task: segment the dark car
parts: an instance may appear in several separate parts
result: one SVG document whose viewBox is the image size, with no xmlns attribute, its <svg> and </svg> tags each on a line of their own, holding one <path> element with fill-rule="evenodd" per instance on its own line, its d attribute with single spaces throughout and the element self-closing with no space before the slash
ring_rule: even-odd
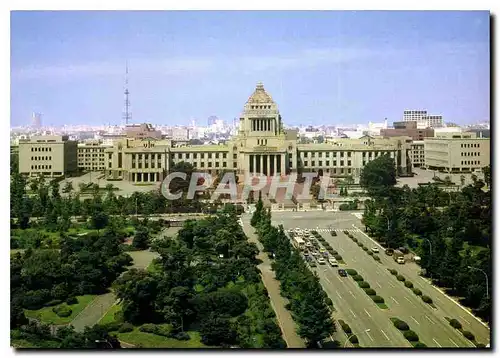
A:
<svg viewBox="0 0 500 358">
<path fill-rule="evenodd" d="M 317 263 L 316 265 L 315 261 L 310 261 L 309 263 L 310 267 L 317 267 Z"/>
<path fill-rule="evenodd" d="M 343 269 L 339 269 L 338 272 L 338 274 L 342 277 L 347 277 L 347 272 Z"/>
<path fill-rule="evenodd" d="M 337 236 L 337 233 L 334 231 L 330 231 L 331 236 Z"/>
<path fill-rule="evenodd" d="M 385 254 L 389 256 L 392 256 L 394 252 L 394 250 L 390 248 L 388 248 L 385 250 Z"/>
</svg>

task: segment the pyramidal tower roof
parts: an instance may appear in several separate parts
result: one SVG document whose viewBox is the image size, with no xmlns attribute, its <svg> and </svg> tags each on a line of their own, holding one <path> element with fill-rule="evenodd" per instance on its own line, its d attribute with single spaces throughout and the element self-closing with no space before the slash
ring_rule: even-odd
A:
<svg viewBox="0 0 500 358">
<path fill-rule="evenodd" d="M 270 103 L 274 103 L 273 99 L 272 98 L 266 91 L 263 86 L 262 82 L 258 82 L 255 90 L 248 100 L 247 103 L 265 103 L 269 104 Z"/>
</svg>

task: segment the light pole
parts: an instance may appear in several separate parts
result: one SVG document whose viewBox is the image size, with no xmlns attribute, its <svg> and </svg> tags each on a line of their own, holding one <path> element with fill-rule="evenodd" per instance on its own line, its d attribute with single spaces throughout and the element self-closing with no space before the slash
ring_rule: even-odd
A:
<svg viewBox="0 0 500 358">
<path fill-rule="evenodd" d="M 343 346 L 345 348 L 351 337 L 355 336 L 355 334 L 351 333 L 347 338 Z M 363 332 L 367 333 L 372 329 L 367 329 Z"/>
<path fill-rule="evenodd" d="M 430 254 L 429 259 L 429 265 L 432 259 L 432 248 L 431 241 L 429 239 L 425 238 L 423 239 L 429 243 Z M 431 281 L 432 279 L 432 270 L 430 273 Z"/>
<path fill-rule="evenodd" d="M 484 270 L 475 267 L 469 266 L 467 267 L 472 270 L 476 270 L 481 272 L 485 275 L 486 281 L 486 294 L 488 300 L 489 298 L 489 291 L 488 276 Z"/>
<path fill-rule="evenodd" d="M 109 341 L 105 340 L 95 340 L 95 343 L 104 343 L 108 344 L 111 349 L 113 349 L 113 347 L 111 343 Z"/>
</svg>

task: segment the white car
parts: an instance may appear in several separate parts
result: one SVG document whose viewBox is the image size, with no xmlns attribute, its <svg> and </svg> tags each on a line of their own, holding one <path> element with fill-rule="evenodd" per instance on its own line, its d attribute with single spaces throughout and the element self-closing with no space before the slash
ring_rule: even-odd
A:
<svg viewBox="0 0 500 358">
<path fill-rule="evenodd" d="M 332 257 L 329 260 L 330 265 L 333 267 L 338 267 L 338 263 L 336 259 Z"/>
<path fill-rule="evenodd" d="M 371 251 L 374 253 L 379 253 L 379 249 L 377 247 L 373 247 L 372 249 L 371 247 Z"/>
<path fill-rule="evenodd" d="M 404 264 L 405 262 L 405 261 L 404 257 L 398 257 L 397 259 L 397 263 L 400 264 Z"/>
<path fill-rule="evenodd" d="M 317 260 L 320 265 L 322 265 L 326 264 L 326 262 L 324 258 L 320 257 L 321 258 L 317 258 L 319 259 Z"/>
</svg>

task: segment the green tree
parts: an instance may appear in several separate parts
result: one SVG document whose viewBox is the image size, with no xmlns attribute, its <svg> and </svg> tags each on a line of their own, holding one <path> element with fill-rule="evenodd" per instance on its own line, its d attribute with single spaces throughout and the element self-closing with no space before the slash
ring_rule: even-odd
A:
<svg viewBox="0 0 500 358">
<path fill-rule="evenodd" d="M 145 227 L 144 226 L 140 226 L 136 231 L 132 244 L 133 247 L 143 250 L 148 248 L 150 244 L 150 239 L 149 230 Z"/>
<path fill-rule="evenodd" d="M 100 210 L 95 210 L 92 214 L 91 219 L 91 223 L 92 227 L 98 231 L 98 233 L 107 226 L 109 219 L 108 215 L 102 211 Z"/>
<path fill-rule="evenodd" d="M 394 159 L 387 155 L 383 155 L 366 164 L 362 170 L 360 178 L 360 185 L 367 191 L 370 196 L 382 196 L 390 188 L 396 184 L 396 171 Z"/>
<path fill-rule="evenodd" d="M 228 346 L 235 343 L 237 337 L 236 332 L 228 316 L 220 316 L 210 315 L 204 319 L 201 323 L 200 332 L 202 338 L 202 342 L 207 345 L 214 346 Z"/>
</svg>

